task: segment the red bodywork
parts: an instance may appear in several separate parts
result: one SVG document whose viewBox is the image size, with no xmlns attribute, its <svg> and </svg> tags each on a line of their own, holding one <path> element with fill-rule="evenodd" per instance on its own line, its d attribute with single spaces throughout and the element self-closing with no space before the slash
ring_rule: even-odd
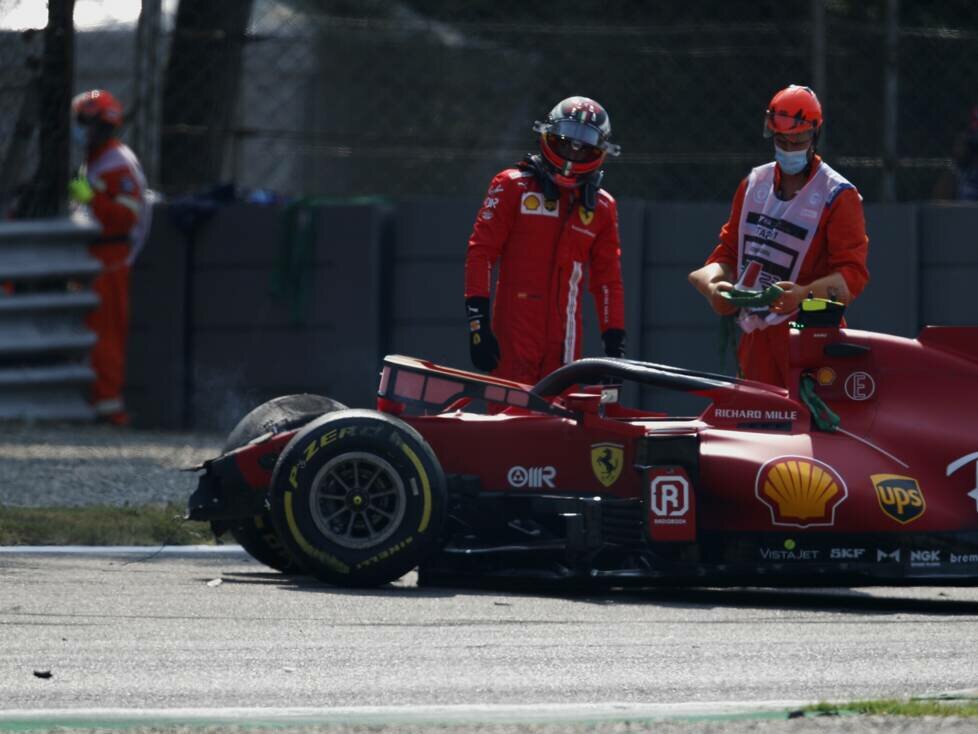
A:
<svg viewBox="0 0 978 734">
<path fill-rule="evenodd" d="M 451 522 L 441 551 L 430 563 L 470 573 L 506 571 L 515 550 L 534 560 L 558 546 L 586 574 L 618 579 L 638 576 L 676 579 L 784 577 L 884 579 L 978 579 L 978 328 L 928 327 L 915 340 L 828 326 L 791 332 L 792 390 L 716 375 L 626 360 L 585 360 L 563 367 L 533 387 L 401 356 L 386 357 L 378 391 L 378 408 L 415 428 L 430 445 L 448 480 Z M 296 432 L 288 431 L 259 439 L 206 465 L 221 487 L 232 488 L 221 507 L 236 505 L 238 517 L 254 513 L 271 481 L 275 459 Z M 711 401 L 699 417 L 673 417 L 618 405 L 618 387 L 581 387 L 589 376 L 596 383 L 607 369 L 623 380 L 695 393 Z M 823 417 L 821 406 L 800 389 L 803 379 L 839 419 L 837 430 L 816 425 L 809 407 Z M 473 400 L 506 408 L 494 415 L 464 411 Z M 198 517 L 206 518 L 204 501 L 197 501 Z M 502 561 L 482 561 L 494 552 Z"/>
<path fill-rule="evenodd" d="M 646 475 L 630 469 L 637 464 L 635 439 L 687 435 L 699 438 L 699 475 L 696 484 L 695 524 L 700 531 L 830 531 L 844 533 L 978 530 L 975 463 L 948 476 L 947 467 L 978 450 L 978 328 L 927 327 L 916 340 L 854 330 L 808 329 L 791 333 L 792 384 L 798 385 L 803 371 L 818 379 L 817 393 L 841 419 L 838 432 L 814 431 L 809 412 L 796 392 L 747 381 L 731 381 L 720 387 L 693 391 L 713 401 L 700 417 L 683 419 L 645 414 L 618 417 L 626 412 L 611 405 L 598 416 L 598 395 L 555 398 L 556 405 L 584 408 L 580 420 L 516 408 L 494 416 L 451 410 L 433 415 L 402 415 L 432 446 L 447 474 L 478 475 L 485 491 L 532 491 L 590 493 L 648 500 Z M 394 413 L 405 396 L 431 405 L 453 396 L 454 378 L 479 380 L 499 400 L 504 393 L 523 395 L 530 387 L 445 368 L 420 360 L 393 356 L 387 364 L 410 368 L 399 372 L 401 385 L 381 384 L 381 408 Z M 780 459 L 817 466 L 836 489 L 818 512 L 817 488 L 800 476 L 792 483 L 791 467 L 787 465 L 787 487 L 767 489 L 765 465 Z M 625 469 L 611 485 L 603 485 L 592 465 L 592 447 L 603 444 L 621 445 Z M 512 467 L 554 469 L 523 481 L 511 482 Z M 837 356 L 826 356 L 827 345 L 837 345 Z M 430 381 L 429 394 L 421 394 L 423 377 Z"/>
</svg>

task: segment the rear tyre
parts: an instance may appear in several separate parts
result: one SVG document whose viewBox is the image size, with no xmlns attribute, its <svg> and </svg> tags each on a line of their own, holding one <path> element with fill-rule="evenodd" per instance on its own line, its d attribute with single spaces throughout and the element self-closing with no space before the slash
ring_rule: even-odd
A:
<svg viewBox="0 0 978 734">
<path fill-rule="evenodd" d="M 265 434 L 293 430 L 327 413 L 345 409 L 343 404 L 323 396 L 308 394 L 298 394 L 278 397 L 257 407 L 242 418 L 229 435 L 223 449 L 225 453 L 240 447 Z M 269 512 L 265 511 L 251 517 L 231 519 L 227 528 L 234 539 L 246 552 L 260 562 L 282 573 L 297 573 L 302 570 L 285 548 L 276 533 Z"/>
<path fill-rule="evenodd" d="M 416 430 L 397 418 L 369 410 L 352 410 L 318 419 L 299 431 L 278 458 L 269 494 L 271 516 L 281 542 L 306 571 L 331 584 L 343 586 L 374 586 L 394 581 L 418 565 L 436 546 L 445 521 L 446 491 L 444 472 L 430 447 Z"/>
</svg>

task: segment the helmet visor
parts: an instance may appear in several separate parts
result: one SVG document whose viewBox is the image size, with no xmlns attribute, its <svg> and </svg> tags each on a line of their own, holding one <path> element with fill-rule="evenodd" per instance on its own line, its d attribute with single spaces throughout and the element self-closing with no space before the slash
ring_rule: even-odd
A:
<svg viewBox="0 0 978 734">
<path fill-rule="evenodd" d="M 816 125 L 811 121 L 799 115 L 790 115 L 780 111 L 769 110 L 765 112 L 764 137 L 771 137 L 775 134 L 794 134 L 814 131 Z"/>
<path fill-rule="evenodd" d="M 581 163 L 589 163 L 597 160 L 604 155 L 604 150 L 592 144 L 583 143 L 580 139 L 565 137 L 549 131 L 545 136 L 547 146 L 558 156 L 564 160 Z"/>
<path fill-rule="evenodd" d="M 588 145 L 600 147 L 601 139 L 601 131 L 589 124 L 569 119 L 563 119 L 555 122 L 551 125 L 548 131 L 554 133 L 559 136 L 576 140 Z"/>
</svg>

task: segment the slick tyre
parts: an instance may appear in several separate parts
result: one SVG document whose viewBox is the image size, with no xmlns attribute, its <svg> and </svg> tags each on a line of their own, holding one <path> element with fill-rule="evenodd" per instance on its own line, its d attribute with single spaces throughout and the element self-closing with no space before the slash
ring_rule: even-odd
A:
<svg viewBox="0 0 978 734">
<path fill-rule="evenodd" d="M 342 404 L 323 396 L 308 394 L 299 394 L 279 397 L 258 406 L 241 419 L 229 435 L 225 443 L 223 452 L 234 450 L 265 434 L 293 430 L 325 414 L 347 408 Z M 242 546 L 247 553 L 260 562 L 283 573 L 299 573 L 301 569 L 279 540 L 267 510 L 251 517 L 231 519 L 228 530 L 236 542 Z"/>
<path fill-rule="evenodd" d="M 272 520 L 283 544 L 307 572 L 331 584 L 357 587 L 374 586 L 394 581 L 418 565 L 436 546 L 445 521 L 446 491 L 444 474 L 431 448 L 417 431 L 397 418 L 370 410 L 352 410 L 316 419 L 299 432 L 280 455 L 275 468 L 269 496 Z"/>
</svg>

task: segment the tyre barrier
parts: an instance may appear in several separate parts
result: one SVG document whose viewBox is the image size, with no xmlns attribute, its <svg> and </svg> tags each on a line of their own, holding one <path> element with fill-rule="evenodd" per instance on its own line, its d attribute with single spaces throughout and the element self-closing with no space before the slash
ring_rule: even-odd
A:
<svg viewBox="0 0 978 734">
<path fill-rule="evenodd" d="M 95 376 L 89 364 L 89 354 L 96 337 L 84 324 L 85 315 L 98 304 L 98 297 L 91 289 L 91 282 L 101 269 L 101 263 L 89 254 L 88 245 L 99 233 L 98 225 L 91 220 L 80 216 L 60 218 L 0 222 L 0 420 L 62 420 L 81 421 L 94 420 L 95 414 L 87 399 L 88 389 Z"/>
</svg>

